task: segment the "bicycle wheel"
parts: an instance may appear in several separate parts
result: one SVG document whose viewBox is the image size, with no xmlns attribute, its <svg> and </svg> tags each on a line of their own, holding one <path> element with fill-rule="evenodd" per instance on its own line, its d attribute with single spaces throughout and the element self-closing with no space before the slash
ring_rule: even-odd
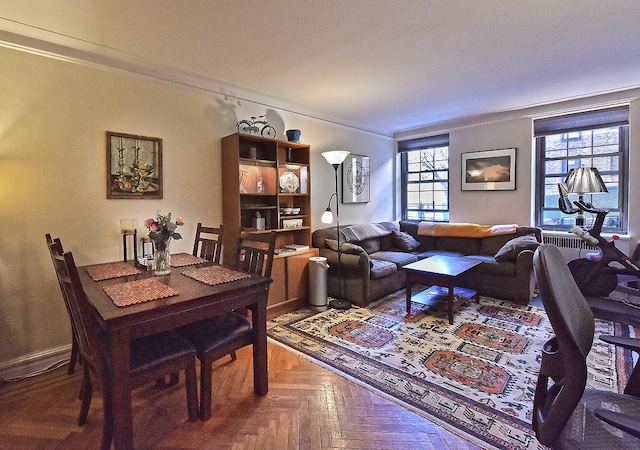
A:
<svg viewBox="0 0 640 450">
<path fill-rule="evenodd" d="M 615 273 L 611 271 L 609 267 L 604 267 L 594 274 L 590 273 L 598 263 L 588 260 L 584 258 L 580 258 L 569 262 L 568 266 L 582 294 L 587 297 L 605 297 L 615 290 L 617 283 L 617 278 Z"/>
<path fill-rule="evenodd" d="M 241 133 L 250 134 L 250 129 L 252 125 L 251 121 L 246 120 L 242 120 L 237 122 L 236 127 L 238 133 Z"/>
<path fill-rule="evenodd" d="M 264 138 L 265 137 L 273 139 L 276 137 L 276 132 L 275 128 L 269 125 L 267 125 L 261 129 L 261 134 Z"/>
</svg>

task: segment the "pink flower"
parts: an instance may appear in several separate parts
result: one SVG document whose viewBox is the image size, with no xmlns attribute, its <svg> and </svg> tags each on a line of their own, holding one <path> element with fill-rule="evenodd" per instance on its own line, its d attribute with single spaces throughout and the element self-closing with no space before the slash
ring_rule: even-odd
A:
<svg viewBox="0 0 640 450">
<path fill-rule="evenodd" d="M 151 231 L 157 231 L 157 224 L 154 219 L 150 218 L 146 220 L 145 220 L 144 224 L 146 228 L 147 228 Z"/>
<path fill-rule="evenodd" d="M 182 217 L 178 217 L 176 220 L 176 225 L 181 226 L 185 224 L 185 223 Z"/>
</svg>

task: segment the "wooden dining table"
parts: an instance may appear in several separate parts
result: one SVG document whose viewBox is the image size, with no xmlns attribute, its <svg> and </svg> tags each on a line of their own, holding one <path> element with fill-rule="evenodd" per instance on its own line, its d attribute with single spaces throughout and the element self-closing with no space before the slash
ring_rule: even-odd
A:
<svg viewBox="0 0 640 450">
<path fill-rule="evenodd" d="M 267 395 L 268 389 L 266 322 L 266 308 L 270 278 L 247 274 L 230 269 L 215 271 L 224 273 L 227 278 L 199 281 L 197 274 L 214 271 L 211 266 L 223 267 L 203 260 L 181 267 L 173 267 L 170 275 L 154 276 L 153 271 L 135 267 L 133 262 L 118 262 L 80 267 L 78 271 L 84 291 L 109 339 L 109 350 L 113 368 L 114 446 L 118 449 L 133 449 L 133 437 L 132 392 L 129 375 L 131 370 L 130 347 L 131 340 L 188 324 L 229 311 L 245 308 L 250 309 L 254 332 L 253 352 L 254 392 L 257 396 Z M 129 295 L 134 299 L 125 306 L 116 306 L 114 292 L 123 292 L 141 283 L 146 284 L 145 293 L 148 297 L 149 287 L 165 297 L 140 301 L 144 296 Z M 105 273 L 110 277 L 103 279 Z"/>
</svg>

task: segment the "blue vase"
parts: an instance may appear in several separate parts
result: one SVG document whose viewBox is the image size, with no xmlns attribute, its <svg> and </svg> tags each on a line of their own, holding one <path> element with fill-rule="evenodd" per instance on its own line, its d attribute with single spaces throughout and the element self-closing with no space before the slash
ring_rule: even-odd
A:
<svg viewBox="0 0 640 450">
<path fill-rule="evenodd" d="M 288 140 L 292 142 L 299 142 L 301 135 L 301 130 L 297 129 L 289 129 L 291 130 L 286 130 L 286 135 Z"/>
</svg>

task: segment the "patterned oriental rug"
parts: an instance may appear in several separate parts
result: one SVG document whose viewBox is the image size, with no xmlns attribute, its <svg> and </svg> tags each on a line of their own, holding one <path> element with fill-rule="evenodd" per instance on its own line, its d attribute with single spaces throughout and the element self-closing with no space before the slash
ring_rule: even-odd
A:
<svg viewBox="0 0 640 450">
<path fill-rule="evenodd" d="M 315 362 L 368 388 L 394 401 L 452 432 L 484 448 L 495 449 L 545 449 L 536 439 L 531 424 L 533 400 L 543 343 L 554 334 L 543 308 L 532 306 L 519 306 L 509 302 L 482 297 L 480 303 L 468 302 L 455 313 L 453 325 L 449 325 L 446 316 L 446 305 L 424 306 L 413 302 L 411 315 L 406 315 L 404 290 L 400 290 L 365 308 L 355 308 L 345 311 L 331 309 L 318 314 L 306 308 L 272 319 L 268 324 L 268 335 L 271 341 L 296 351 Z M 599 334 L 631 335 L 632 329 L 620 324 L 596 320 L 596 339 L 589 357 L 588 386 L 597 389 L 618 391 L 624 388 L 633 363 L 631 353 L 598 341 Z"/>
</svg>

